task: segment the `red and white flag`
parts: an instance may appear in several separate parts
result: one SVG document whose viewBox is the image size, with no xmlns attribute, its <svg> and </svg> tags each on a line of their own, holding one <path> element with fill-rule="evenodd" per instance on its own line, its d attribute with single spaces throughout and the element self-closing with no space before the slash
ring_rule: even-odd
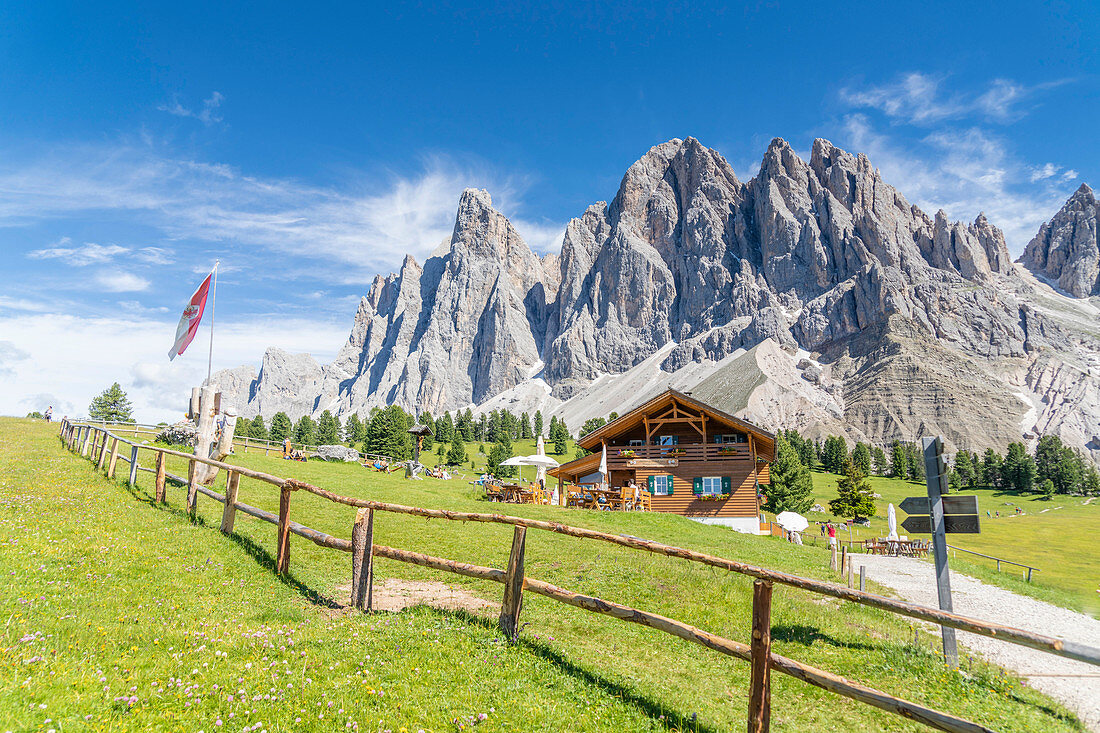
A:
<svg viewBox="0 0 1100 733">
<path fill-rule="evenodd" d="M 183 353 L 195 337 L 201 321 L 213 276 L 213 271 L 202 283 L 192 296 L 188 304 L 183 311 L 178 326 L 174 345 L 169 353 L 170 360 Z"/>
</svg>

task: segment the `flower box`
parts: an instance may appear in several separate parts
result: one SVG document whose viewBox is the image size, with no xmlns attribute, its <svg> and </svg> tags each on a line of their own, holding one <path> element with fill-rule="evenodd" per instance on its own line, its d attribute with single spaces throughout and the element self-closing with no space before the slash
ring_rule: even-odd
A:
<svg viewBox="0 0 1100 733">
<path fill-rule="evenodd" d="M 731 495 L 729 494 L 702 494 L 695 497 L 701 501 L 721 501 L 728 500 Z"/>
<path fill-rule="evenodd" d="M 628 449 L 626 450 L 619 450 L 619 456 L 626 458 L 631 458 L 636 457 L 637 453 L 633 450 Z"/>
<path fill-rule="evenodd" d="M 735 455 L 739 452 L 736 448 L 731 447 L 723 447 L 718 450 L 718 455 Z"/>
<path fill-rule="evenodd" d="M 681 457 L 686 455 L 686 451 L 682 449 L 673 449 L 666 453 L 667 456 L 676 457 Z"/>
</svg>

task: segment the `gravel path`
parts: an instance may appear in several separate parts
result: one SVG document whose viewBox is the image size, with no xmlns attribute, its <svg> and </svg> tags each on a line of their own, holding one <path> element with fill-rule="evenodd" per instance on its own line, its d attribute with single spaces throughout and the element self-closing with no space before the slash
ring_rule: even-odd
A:
<svg viewBox="0 0 1100 733">
<path fill-rule="evenodd" d="M 1028 679 L 1029 685 L 1060 701 L 1076 713 L 1089 730 L 1100 733 L 1100 667 L 1090 665 L 986 637 L 958 631 L 958 642 L 990 661 L 1013 671 Z M 1100 620 L 980 582 L 974 578 L 952 572 L 951 581 L 954 612 L 961 614 L 1100 647 Z M 934 607 L 938 606 L 933 563 L 910 558 L 855 554 L 852 558 L 854 571 L 862 564 L 867 568 L 868 579 L 891 588 L 907 600 Z"/>
</svg>

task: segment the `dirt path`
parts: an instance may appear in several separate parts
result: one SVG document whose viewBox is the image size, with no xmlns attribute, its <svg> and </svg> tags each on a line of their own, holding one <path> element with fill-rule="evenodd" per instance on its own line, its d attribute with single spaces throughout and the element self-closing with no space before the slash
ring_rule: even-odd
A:
<svg viewBox="0 0 1100 733">
<path fill-rule="evenodd" d="M 1029 685 L 1059 700 L 1076 713 L 1090 730 L 1100 733 L 1100 668 L 974 634 L 958 632 L 959 643 L 987 659 L 1025 677 Z M 974 578 L 951 572 L 953 604 L 955 612 L 1028 630 L 1100 647 L 1100 620 L 980 582 Z M 910 558 L 859 555 L 853 557 L 854 567 L 866 565 L 868 579 L 891 588 L 907 600 L 935 607 L 937 603 L 932 563 Z"/>
</svg>

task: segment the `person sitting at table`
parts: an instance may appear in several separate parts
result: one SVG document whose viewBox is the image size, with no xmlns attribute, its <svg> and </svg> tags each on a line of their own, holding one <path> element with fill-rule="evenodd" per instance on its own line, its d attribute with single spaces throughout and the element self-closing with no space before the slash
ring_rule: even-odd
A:
<svg viewBox="0 0 1100 733">
<path fill-rule="evenodd" d="M 629 493 L 632 498 L 632 508 L 636 510 L 640 507 L 641 500 L 640 489 L 633 478 L 628 480 L 626 487 L 629 491 Z"/>
</svg>

